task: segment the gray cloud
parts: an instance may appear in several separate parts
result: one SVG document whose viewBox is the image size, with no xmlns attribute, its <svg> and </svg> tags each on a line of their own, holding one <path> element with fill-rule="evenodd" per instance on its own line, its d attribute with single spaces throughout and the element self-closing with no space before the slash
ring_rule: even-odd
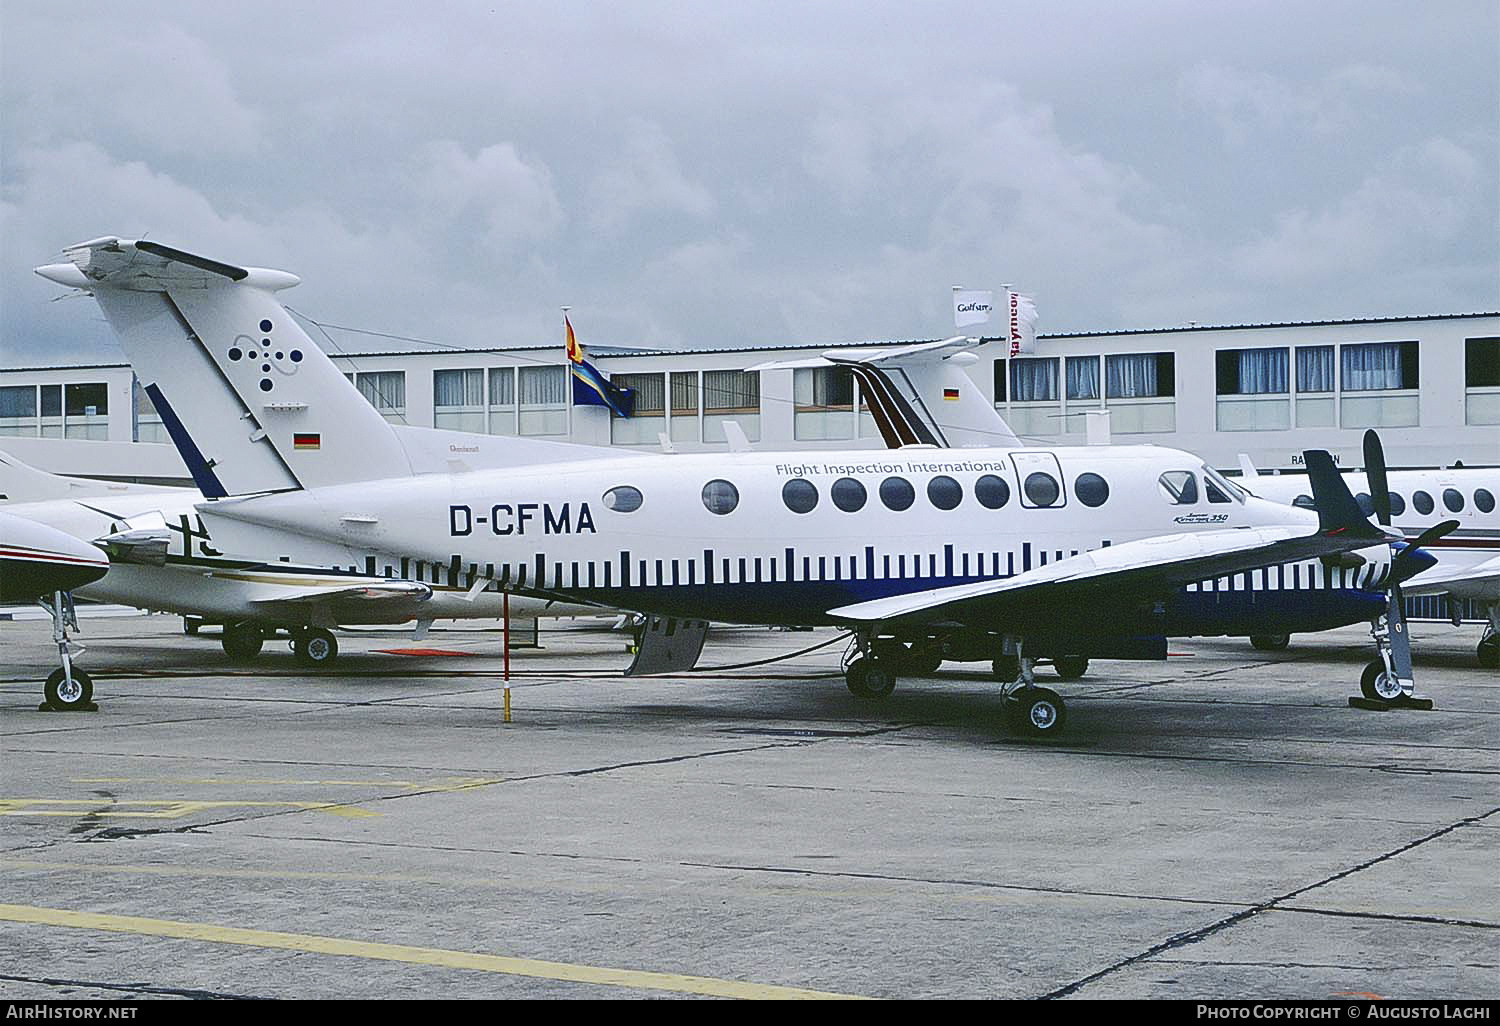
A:
<svg viewBox="0 0 1500 1026">
<path fill-rule="evenodd" d="M 256 4 L 253 9 L 166 2 L 142 9 L 65 10 L 11 3 L 0 10 L 0 360 L 116 359 L 112 339 L 89 304 L 51 304 L 58 290 L 29 272 L 67 244 L 104 233 L 139 234 L 236 262 L 288 268 L 305 280 L 287 299 L 318 319 L 464 345 L 557 343 L 560 305 L 569 304 L 585 342 L 693 346 L 938 336 L 951 328 L 946 289 L 1015 283 L 1036 293 L 1045 331 L 1485 310 L 1500 308 L 1500 93 L 1492 58 L 1500 14 L 1491 2 L 1454 2 L 1413 13 L 1400 4 L 1335 2 L 1292 9 L 1168 0 L 1139 9 L 1074 1 L 985 8 L 946 2 L 921 5 L 863 4 L 432 4 Z"/>
</svg>

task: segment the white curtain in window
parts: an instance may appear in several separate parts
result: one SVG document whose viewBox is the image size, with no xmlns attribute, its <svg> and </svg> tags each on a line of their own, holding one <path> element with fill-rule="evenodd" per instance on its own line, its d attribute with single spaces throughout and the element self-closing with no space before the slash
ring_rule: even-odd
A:
<svg viewBox="0 0 1500 1026">
<path fill-rule="evenodd" d="M 1066 362 L 1067 388 L 1067 399 L 1072 400 L 1098 399 L 1100 395 L 1099 388 L 1099 360 L 1097 356 L 1067 357 Z"/>
<path fill-rule="evenodd" d="M 382 411 L 404 409 L 405 403 L 404 372 L 362 372 L 358 374 L 357 383 L 358 389 L 375 408 Z"/>
<path fill-rule="evenodd" d="M 704 403 L 706 411 L 760 409 L 759 372 L 729 371 L 705 371 L 703 377 Z"/>
<path fill-rule="evenodd" d="M 1395 342 L 1342 346 L 1342 364 L 1343 386 L 1344 391 L 1400 389 L 1401 384 L 1400 345 Z"/>
<path fill-rule="evenodd" d="M 489 406 L 513 406 L 515 402 L 515 368 L 506 368 L 490 368 L 489 373 Z"/>
<path fill-rule="evenodd" d="M 434 372 L 434 403 L 436 407 L 478 407 L 484 405 L 484 372 L 480 370 L 439 370 Z"/>
<path fill-rule="evenodd" d="M 1152 397 L 1158 395 L 1157 366 L 1157 353 L 1141 354 L 1119 354 L 1106 356 L 1107 395 L 1112 398 Z"/>
<path fill-rule="evenodd" d="M 565 405 L 567 400 L 566 386 L 567 384 L 566 367 L 519 367 L 519 381 L 520 402 L 524 405 Z"/>
<path fill-rule="evenodd" d="M 671 408 L 674 415 L 689 416 L 698 413 L 698 372 L 672 372 L 670 379 Z"/>
<path fill-rule="evenodd" d="M 618 387 L 634 390 L 634 399 L 633 416 L 661 416 L 665 410 L 665 381 L 663 373 L 653 374 L 614 374 L 610 376 L 610 382 Z"/>
<path fill-rule="evenodd" d="M 1334 350 L 1332 346 L 1312 346 L 1297 348 L 1297 386 L 1299 393 L 1333 392 L 1335 388 L 1334 371 Z"/>
<path fill-rule="evenodd" d="M 1012 401 L 1018 402 L 1041 401 L 1055 401 L 1058 397 L 1058 361 L 1054 359 L 1013 359 L 1010 364 Z"/>
<path fill-rule="evenodd" d="M 1241 349 L 1238 362 L 1239 394 L 1285 394 L 1288 390 L 1288 352 L 1285 348 Z"/>
<path fill-rule="evenodd" d="M 801 407 L 853 407 L 853 375 L 849 367 L 828 367 L 824 368 L 799 368 L 794 371 L 794 395 L 795 405 Z"/>
</svg>

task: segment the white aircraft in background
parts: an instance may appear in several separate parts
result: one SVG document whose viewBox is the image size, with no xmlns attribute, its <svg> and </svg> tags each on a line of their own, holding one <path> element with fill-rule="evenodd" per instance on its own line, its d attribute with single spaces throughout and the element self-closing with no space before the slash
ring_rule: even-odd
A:
<svg viewBox="0 0 1500 1026">
<path fill-rule="evenodd" d="M 1167 635 L 1246 633 L 1235 620 L 1277 618 L 1311 629 L 1378 617 L 1387 603 L 1384 587 L 1432 563 L 1419 544 L 1399 544 L 1360 513 L 1325 452 L 1307 454 L 1321 509 L 1317 514 L 1253 497 L 1186 452 L 1154 447 L 939 450 L 916 444 L 891 452 L 634 454 L 512 437 L 491 439 L 496 452 L 486 467 L 422 473 L 402 435 L 369 406 L 279 304 L 274 294 L 299 280 L 284 272 L 238 267 L 151 243 L 105 238 L 66 249 L 67 263 L 37 268 L 48 279 L 95 295 L 202 492 L 212 500 L 197 507 L 217 543 L 276 562 L 351 566 L 367 552 L 409 553 L 517 591 L 678 617 L 745 623 L 843 626 L 852 632 L 855 654 L 845 666 L 850 691 L 874 698 L 891 692 L 902 647 L 941 629 L 1014 664 L 1017 678 L 1005 691 L 1015 724 L 1038 734 L 1055 733 L 1064 723 L 1064 701 L 1033 680 L 1035 658 L 1164 657 Z M 1403 691 L 1411 690 L 1409 667 L 1386 651 L 1384 675 Z"/>
<path fill-rule="evenodd" d="M 214 545 L 194 506 L 203 499 L 194 489 L 115 485 L 47 474 L 0 453 L 0 494 L 62 493 L 71 497 L 4 504 L 3 511 L 11 518 L 40 524 L 90 546 L 96 559 L 108 555 L 108 574 L 74 589 L 79 598 L 175 613 L 225 625 L 221 643 L 227 655 L 240 662 L 255 657 L 267 637 L 285 632 L 300 663 L 326 667 L 338 656 L 337 640 L 328 628 L 338 625 L 395 625 L 418 621 L 418 637 L 437 619 L 496 619 L 503 615 L 504 597 L 492 582 L 457 567 L 368 553 L 356 569 L 230 558 Z M 508 605 L 512 617 L 588 614 L 595 609 L 514 596 Z"/>
<path fill-rule="evenodd" d="M 1438 563 L 1401 585 L 1405 596 L 1442 595 L 1479 602 L 1487 611 L 1488 623 L 1475 651 L 1481 667 L 1500 668 L 1500 508 L 1500 468 L 1455 468 L 1385 471 L 1386 485 L 1373 484 L 1367 472 L 1353 472 L 1343 475 L 1363 511 L 1411 537 L 1447 519 L 1457 520 L 1458 528 L 1446 536 L 1426 543 Z M 1259 496 L 1309 509 L 1315 503 L 1306 476 L 1261 474 L 1242 456 L 1243 484 Z M 1289 635 L 1251 639 L 1261 648 L 1286 648 Z M 1370 450 L 1371 436 L 1366 435 L 1366 468 L 1381 466 L 1382 460 Z M 1383 512 L 1376 505 L 1382 487 L 1388 494 L 1389 507 Z"/>
<path fill-rule="evenodd" d="M 60 667 L 47 678 L 44 688 L 47 706 L 59 709 L 88 705 L 93 685 L 86 672 L 72 665 L 72 652 L 65 630 L 77 626 L 69 593 L 105 576 L 110 563 L 98 549 L 69 535 L 33 521 L 0 511 L 0 603 L 40 602 L 52 617 L 54 642 L 58 645 Z"/>
</svg>

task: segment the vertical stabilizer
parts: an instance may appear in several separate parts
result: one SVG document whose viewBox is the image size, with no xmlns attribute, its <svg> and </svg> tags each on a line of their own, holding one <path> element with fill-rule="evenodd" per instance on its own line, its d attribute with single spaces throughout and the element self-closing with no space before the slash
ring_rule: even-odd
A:
<svg viewBox="0 0 1500 1026">
<path fill-rule="evenodd" d="M 391 425 L 362 397 L 277 300 L 275 293 L 298 283 L 296 276 L 280 271 L 237 267 L 146 241 L 128 242 L 106 237 L 65 250 L 69 262 L 36 269 L 47 279 L 90 291 L 99 302 L 200 490 L 210 497 L 320 486 L 410 475 L 412 468 Z"/>
</svg>

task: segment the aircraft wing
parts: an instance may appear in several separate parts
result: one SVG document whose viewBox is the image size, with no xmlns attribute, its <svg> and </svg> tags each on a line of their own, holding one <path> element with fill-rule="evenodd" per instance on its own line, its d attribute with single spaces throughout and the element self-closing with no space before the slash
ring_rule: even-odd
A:
<svg viewBox="0 0 1500 1026">
<path fill-rule="evenodd" d="M 426 602 L 432 595 L 432 587 L 416 582 L 395 580 L 385 581 L 370 580 L 348 585 L 312 585 L 289 588 L 252 600 L 252 604 L 266 610 L 279 606 L 307 605 L 338 602 L 379 603 L 404 602 Z"/>
<path fill-rule="evenodd" d="M 1476 565 L 1465 567 L 1447 566 L 1440 564 L 1420 573 L 1402 586 L 1403 592 L 1409 596 L 1445 593 L 1460 585 L 1465 593 L 1486 589 L 1500 594 L 1500 556 L 1496 556 Z"/>
<path fill-rule="evenodd" d="M 1112 603 L 1163 599 L 1171 590 L 1195 582 L 1280 564 L 1365 548 L 1380 542 L 1362 534 L 1316 532 L 1308 535 L 1303 527 L 1269 527 L 1166 535 L 1130 542 L 1077 555 L 1015 576 L 868 601 L 829 610 L 832 618 L 849 622 L 966 625 L 1027 621 L 1048 616 L 1048 611 L 1066 607 L 1107 608 Z"/>
</svg>

